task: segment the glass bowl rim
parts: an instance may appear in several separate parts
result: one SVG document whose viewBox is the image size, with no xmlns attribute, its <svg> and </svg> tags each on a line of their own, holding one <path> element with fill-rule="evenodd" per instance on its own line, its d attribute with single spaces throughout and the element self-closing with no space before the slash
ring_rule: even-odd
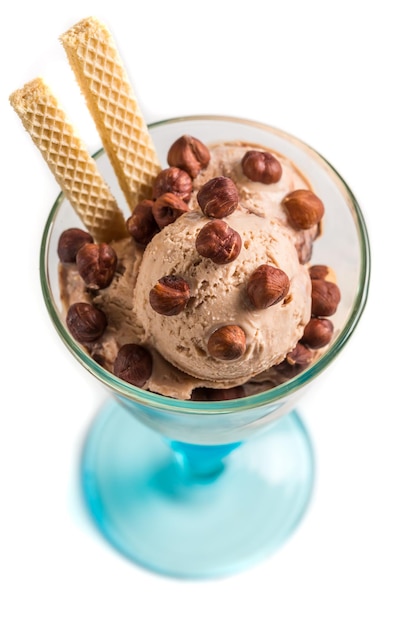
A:
<svg viewBox="0 0 417 626">
<path fill-rule="evenodd" d="M 169 118 L 148 124 L 150 130 L 161 126 L 196 121 L 221 122 L 249 126 L 278 136 L 298 145 L 304 150 L 310 151 L 314 157 L 327 167 L 334 178 L 343 188 L 350 200 L 354 210 L 352 217 L 356 218 L 356 231 L 358 236 L 361 262 L 359 280 L 355 299 L 348 319 L 332 345 L 308 368 L 286 382 L 266 391 L 242 398 L 224 401 L 203 401 L 181 400 L 159 394 L 133 386 L 112 374 L 97 363 L 72 337 L 62 321 L 49 288 L 48 253 L 51 234 L 59 209 L 65 198 L 63 192 L 59 193 L 50 211 L 43 231 L 40 252 L 40 274 L 42 294 L 50 317 L 61 339 L 73 355 L 94 377 L 100 381 L 114 393 L 136 403 L 156 409 L 167 409 L 172 412 L 199 414 L 211 414 L 228 413 L 253 409 L 283 400 L 292 393 L 299 391 L 325 370 L 340 352 L 354 331 L 364 310 L 368 297 L 370 277 L 370 244 L 366 225 L 362 211 L 351 189 L 333 166 L 316 150 L 292 134 L 270 125 L 256 121 L 232 116 L 218 115 L 189 115 Z M 92 155 L 96 159 L 106 153 L 101 147 Z"/>
</svg>

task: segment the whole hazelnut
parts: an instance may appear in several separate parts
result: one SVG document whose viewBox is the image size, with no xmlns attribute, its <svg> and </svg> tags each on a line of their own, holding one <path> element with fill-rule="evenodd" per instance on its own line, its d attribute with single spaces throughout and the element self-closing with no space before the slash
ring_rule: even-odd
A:
<svg viewBox="0 0 417 626">
<path fill-rule="evenodd" d="M 226 325 L 221 327 L 220 327 L 210 335 L 207 344 L 207 348 L 210 355 L 216 359 L 225 360 L 234 360 L 238 359 L 244 354 L 246 347 L 246 337 L 242 327 L 235 325 Z"/>
<path fill-rule="evenodd" d="M 286 361 L 289 365 L 294 366 L 300 366 L 303 368 L 311 364 L 315 357 L 313 351 L 306 346 L 299 342 L 298 342 L 293 350 L 288 353 L 286 357 Z"/>
<path fill-rule="evenodd" d="M 277 158 L 268 152 L 255 150 L 250 150 L 246 152 L 241 161 L 242 169 L 245 176 L 255 182 L 260 182 L 264 184 L 270 184 L 278 182 L 281 178 L 282 174 L 282 168 L 280 163 Z"/>
<path fill-rule="evenodd" d="M 227 216 L 234 212 L 238 205 L 239 200 L 238 191 L 234 182 L 228 177 L 220 176 L 211 179 L 205 183 L 197 193 L 197 202 L 205 215 L 212 218 L 222 218 Z"/>
<path fill-rule="evenodd" d="M 181 276 L 169 275 L 161 278 L 149 292 L 149 301 L 153 310 L 162 315 L 171 316 L 181 313 L 185 308 L 190 297 L 190 288 L 187 282 Z"/>
<path fill-rule="evenodd" d="M 138 244 L 147 245 L 159 230 L 158 224 L 156 222 L 152 212 L 154 201 L 145 199 L 138 203 L 132 213 L 126 221 L 126 226 L 129 233 Z"/>
<path fill-rule="evenodd" d="M 190 211 L 188 206 L 177 194 L 170 192 L 166 192 L 156 199 L 153 205 L 152 211 L 154 219 L 160 229 L 162 229 L 169 224 L 173 222 L 184 213 Z"/>
<path fill-rule="evenodd" d="M 309 274 L 311 279 L 321 279 L 336 283 L 337 282 L 335 273 L 333 269 L 326 265 L 322 264 L 315 264 L 309 268 Z"/>
<path fill-rule="evenodd" d="M 311 228 L 319 223 L 324 214 L 324 206 L 322 202 L 312 191 L 303 189 L 298 189 L 286 195 L 282 201 L 283 206 L 286 210 L 290 220 L 294 227 L 298 229 L 305 230 Z"/>
<path fill-rule="evenodd" d="M 174 193 L 181 198 L 184 202 L 188 202 L 191 196 L 193 184 L 191 178 L 187 172 L 176 167 L 170 167 L 160 171 L 156 177 L 153 186 L 153 198 L 154 200 L 166 192 L 170 192 Z"/>
<path fill-rule="evenodd" d="M 253 306 L 258 309 L 265 309 L 282 301 L 288 294 L 290 286 L 290 281 L 286 273 L 282 270 L 274 266 L 263 264 L 253 271 L 248 280 L 246 288 L 249 299 Z"/>
<path fill-rule="evenodd" d="M 100 338 L 107 326 L 107 319 L 105 314 L 99 309 L 90 303 L 82 302 L 78 302 L 71 305 L 68 310 L 66 318 L 66 323 L 69 331 L 75 340 L 83 344 L 87 344 L 95 341 Z"/>
<path fill-rule="evenodd" d="M 312 292 L 311 296 L 312 300 L 312 315 L 316 317 L 325 317 L 333 315 L 336 311 L 341 298 L 340 288 L 335 283 L 321 279 L 311 279 L 312 288 Z"/>
<path fill-rule="evenodd" d="M 138 387 L 143 387 L 152 374 L 152 356 L 148 350 L 138 344 L 130 343 L 122 346 L 119 350 L 113 365 L 113 373 L 118 377 L 129 383 Z"/>
<path fill-rule="evenodd" d="M 186 171 L 194 179 L 201 170 L 208 166 L 210 159 L 210 153 L 207 147 L 199 140 L 189 135 L 183 135 L 174 142 L 168 152 L 167 159 L 169 166 L 174 166 Z"/>
<path fill-rule="evenodd" d="M 57 251 L 59 259 L 63 263 L 75 263 L 77 253 L 82 246 L 87 243 L 93 243 L 93 237 L 87 232 L 78 228 L 70 228 L 63 231 L 59 238 Z"/>
<path fill-rule="evenodd" d="M 220 265 L 229 263 L 236 259 L 240 252 L 242 243 L 239 233 L 233 229 L 225 222 L 219 219 L 214 219 L 201 228 L 197 236 L 195 244 L 197 252 L 202 256 L 210 259 L 215 263 Z"/>
<path fill-rule="evenodd" d="M 311 279 L 321 279 L 325 280 L 327 277 L 329 273 L 329 269 L 327 265 L 321 264 L 317 264 L 312 266 L 309 268 L 309 274 Z"/>
<path fill-rule="evenodd" d="M 334 329 L 333 323 L 329 319 L 316 317 L 310 320 L 304 329 L 304 333 L 300 341 L 311 349 L 315 350 L 323 347 L 329 344 L 332 338 Z"/>
<path fill-rule="evenodd" d="M 76 263 L 78 271 L 80 275 L 89 289 L 101 289 L 107 287 L 111 282 L 115 273 L 118 261 L 116 253 L 112 247 L 106 243 L 94 244 L 96 243 L 86 243 L 78 252 L 76 258 Z"/>
</svg>

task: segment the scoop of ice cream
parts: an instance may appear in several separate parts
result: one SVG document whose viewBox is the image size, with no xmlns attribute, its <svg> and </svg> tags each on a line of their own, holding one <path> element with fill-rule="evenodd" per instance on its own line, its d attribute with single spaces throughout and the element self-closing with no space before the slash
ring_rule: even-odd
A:
<svg viewBox="0 0 417 626">
<path fill-rule="evenodd" d="M 281 225 L 291 231 L 299 257 L 301 263 L 305 263 L 310 260 L 314 241 L 320 230 L 320 226 L 316 225 L 309 229 L 301 230 L 293 227 L 282 202 L 287 193 L 300 189 L 310 189 L 310 183 L 306 178 L 285 155 L 271 152 L 278 160 L 281 166 L 282 174 L 277 182 L 266 184 L 252 180 L 245 175 L 242 166 L 242 159 L 249 149 L 263 149 L 246 143 L 233 142 L 220 144 L 210 147 L 211 160 L 208 166 L 194 179 L 193 184 L 194 193 L 190 201 L 190 207 L 197 208 L 196 196 L 199 190 L 207 181 L 216 176 L 224 176 L 233 180 L 238 190 L 240 206 L 259 216 L 278 221 Z"/>
<path fill-rule="evenodd" d="M 226 263 L 218 263 L 201 255 L 196 248 L 197 235 L 211 221 L 199 211 L 187 212 L 155 236 L 146 248 L 139 271 L 134 297 L 134 309 L 145 331 L 144 342 L 154 346 L 165 359 L 181 370 L 193 376 L 231 386 L 258 374 L 283 359 L 299 340 L 311 315 L 311 282 L 307 269 L 299 261 L 292 234 L 276 220 L 241 208 L 222 220 L 241 237 L 241 249 L 236 259 Z M 277 268 L 285 274 L 290 282 L 288 292 L 280 301 L 265 308 L 253 304 L 248 293 L 248 285 L 256 269 L 266 264 L 272 273 Z M 178 278 L 185 282 L 189 290 L 184 307 L 173 314 L 167 309 L 158 312 L 150 297 L 151 290 L 165 277 Z M 159 297 L 174 298 L 165 284 Z M 230 350 L 221 350 L 228 341 L 232 344 Z"/>
</svg>

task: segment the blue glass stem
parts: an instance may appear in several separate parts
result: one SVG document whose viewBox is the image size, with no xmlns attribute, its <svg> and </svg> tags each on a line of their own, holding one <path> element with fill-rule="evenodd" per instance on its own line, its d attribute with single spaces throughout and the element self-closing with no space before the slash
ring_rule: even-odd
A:
<svg viewBox="0 0 417 626">
<path fill-rule="evenodd" d="M 190 444 L 177 441 L 169 441 L 169 445 L 174 452 L 177 460 L 183 472 L 184 477 L 191 482 L 210 482 L 216 478 L 224 469 L 225 465 L 225 458 L 234 450 L 242 444 L 239 442 L 221 445 L 204 445 Z"/>
<path fill-rule="evenodd" d="M 314 475 L 313 455 L 308 434 L 295 411 L 278 420 L 265 432 L 244 442 L 218 445 L 193 445 L 163 438 L 156 432 L 142 424 L 117 402 L 111 401 L 100 411 L 86 440 L 82 460 L 82 486 L 87 506 L 103 536 L 120 552 L 138 564 L 165 575 L 192 578 L 203 578 L 228 575 L 253 564 L 280 546 L 297 525 L 305 511 L 310 498 Z"/>
</svg>

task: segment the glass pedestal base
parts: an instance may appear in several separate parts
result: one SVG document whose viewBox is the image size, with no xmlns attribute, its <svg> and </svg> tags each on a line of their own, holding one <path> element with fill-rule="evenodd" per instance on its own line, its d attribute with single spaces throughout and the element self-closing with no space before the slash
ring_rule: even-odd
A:
<svg viewBox="0 0 417 626">
<path fill-rule="evenodd" d="M 225 458 L 223 470 L 211 479 L 203 480 L 190 475 L 163 437 L 145 427 L 115 401 L 110 401 L 99 413 L 87 437 L 82 460 L 82 486 L 87 505 L 98 527 L 110 543 L 125 556 L 142 566 L 160 574 L 181 578 L 204 578 L 226 576 L 255 564 L 278 548 L 296 527 L 307 507 L 311 494 L 314 474 L 312 447 L 307 433 L 297 413 L 293 411 L 279 420 L 261 435 L 256 436 L 236 448 Z"/>
</svg>

